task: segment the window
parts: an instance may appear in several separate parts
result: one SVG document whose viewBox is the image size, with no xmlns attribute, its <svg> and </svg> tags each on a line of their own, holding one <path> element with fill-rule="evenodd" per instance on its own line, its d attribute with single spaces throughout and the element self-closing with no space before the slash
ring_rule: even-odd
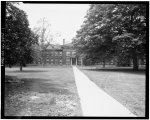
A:
<svg viewBox="0 0 150 120">
<path fill-rule="evenodd" d="M 115 62 L 112 60 L 111 59 L 110 64 L 113 64 Z"/>
<path fill-rule="evenodd" d="M 72 52 L 72 55 L 75 56 L 76 52 Z"/>
<path fill-rule="evenodd" d="M 62 56 L 62 52 L 59 52 L 60 56 Z"/>
<path fill-rule="evenodd" d="M 70 58 L 66 58 L 66 62 L 70 62 Z"/>
<path fill-rule="evenodd" d="M 47 61 L 49 61 L 48 57 L 46 60 Z"/>
<path fill-rule="evenodd" d="M 70 52 L 66 52 L 66 56 L 70 56 Z"/>
<path fill-rule="evenodd" d="M 49 59 L 46 59 L 46 63 L 49 63 Z"/>
<path fill-rule="evenodd" d="M 55 59 L 55 64 L 59 63 L 58 62 L 58 59 Z"/>
</svg>

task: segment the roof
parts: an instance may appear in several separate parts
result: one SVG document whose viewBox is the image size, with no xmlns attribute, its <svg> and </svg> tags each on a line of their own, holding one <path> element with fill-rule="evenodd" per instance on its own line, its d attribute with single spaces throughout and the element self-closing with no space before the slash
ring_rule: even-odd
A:
<svg viewBox="0 0 150 120">
<path fill-rule="evenodd" d="M 58 49 L 58 50 L 62 49 L 61 45 L 57 45 L 59 44 L 55 45 L 51 44 L 46 48 L 50 50 L 55 49 L 55 50 Z"/>
<path fill-rule="evenodd" d="M 69 43 L 64 45 L 55 44 L 57 45 L 51 44 L 45 49 L 50 50 L 62 50 L 63 48 L 68 49 L 72 49 L 73 48 L 73 44 L 72 43 Z M 33 45 L 34 49 L 41 50 L 42 50 L 40 46 L 38 45 Z"/>
<path fill-rule="evenodd" d="M 72 48 L 73 46 L 73 44 L 72 43 L 69 43 L 64 45 L 55 44 L 57 45 L 51 44 L 47 47 L 47 49 L 52 50 L 52 49 L 57 50 L 59 50 L 63 48 Z"/>
</svg>

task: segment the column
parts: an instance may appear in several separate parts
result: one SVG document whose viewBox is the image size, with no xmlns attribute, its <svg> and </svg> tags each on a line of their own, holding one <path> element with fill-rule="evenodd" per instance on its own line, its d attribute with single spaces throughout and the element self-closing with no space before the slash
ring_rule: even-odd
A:
<svg viewBox="0 0 150 120">
<path fill-rule="evenodd" d="M 140 68 L 141 66 L 141 59 L 138 59 L 138 64 Z"/>
<path fill-rule="evenodd" d="M 76 59 L 76 66 L 77 64 L 77 57 Z"/>
<path fill-rule="evenodd" d="M 83 65 L 83 61 L 81 56 L 81 67 Z"/>
<path fill-rule="evenodd" d="M 71 59 L 71 66 L 72 64 L 72 57 Z"/>
</svg>

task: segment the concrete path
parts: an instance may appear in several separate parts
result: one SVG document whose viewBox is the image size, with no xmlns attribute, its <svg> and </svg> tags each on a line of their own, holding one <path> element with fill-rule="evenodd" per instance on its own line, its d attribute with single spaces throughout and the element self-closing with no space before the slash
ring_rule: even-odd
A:
<svg viewBox="0 0 150 120">
<path fill-rule="evenodd" d="M 130 112 L 130 111 L 117 101 L 102 90 L 98 87 L 85 75 L 76 67 L 74 65 L 73 68 L 76 84 L 78 92 L 80 99 L 80 101 L 83 113 L 83 116 L 90 116 L 107 117 L 136 117 L 135 115 Z"/>
</svg>

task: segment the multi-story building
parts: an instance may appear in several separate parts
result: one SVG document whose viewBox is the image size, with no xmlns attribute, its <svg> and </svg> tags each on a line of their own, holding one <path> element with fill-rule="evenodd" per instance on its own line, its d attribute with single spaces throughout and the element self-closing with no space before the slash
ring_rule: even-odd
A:
<svg viewBox="0 0 150 120">
<path fill-rule="evenodd" d="M 79 57 L 76 55 L 76 51 L 71 43 L 67 44 L 61 45 L 56 45 L 50 44 L 44 52 L 43 50 L 44 56 L 43 55 L 44 59 L 41 56 L 41 55 L 36 56 L 34 60 L 34 63 L 37 64 L 42 64 L 42 60 L 44 63 L 44 64 L 49 65 L 81 65 L 82 61 L 81 57 Z M 38 49 L 38 55 L 39 53 L 40 52 L 42 52 L 42 50 L 40 51 Z"/>
</svg>

